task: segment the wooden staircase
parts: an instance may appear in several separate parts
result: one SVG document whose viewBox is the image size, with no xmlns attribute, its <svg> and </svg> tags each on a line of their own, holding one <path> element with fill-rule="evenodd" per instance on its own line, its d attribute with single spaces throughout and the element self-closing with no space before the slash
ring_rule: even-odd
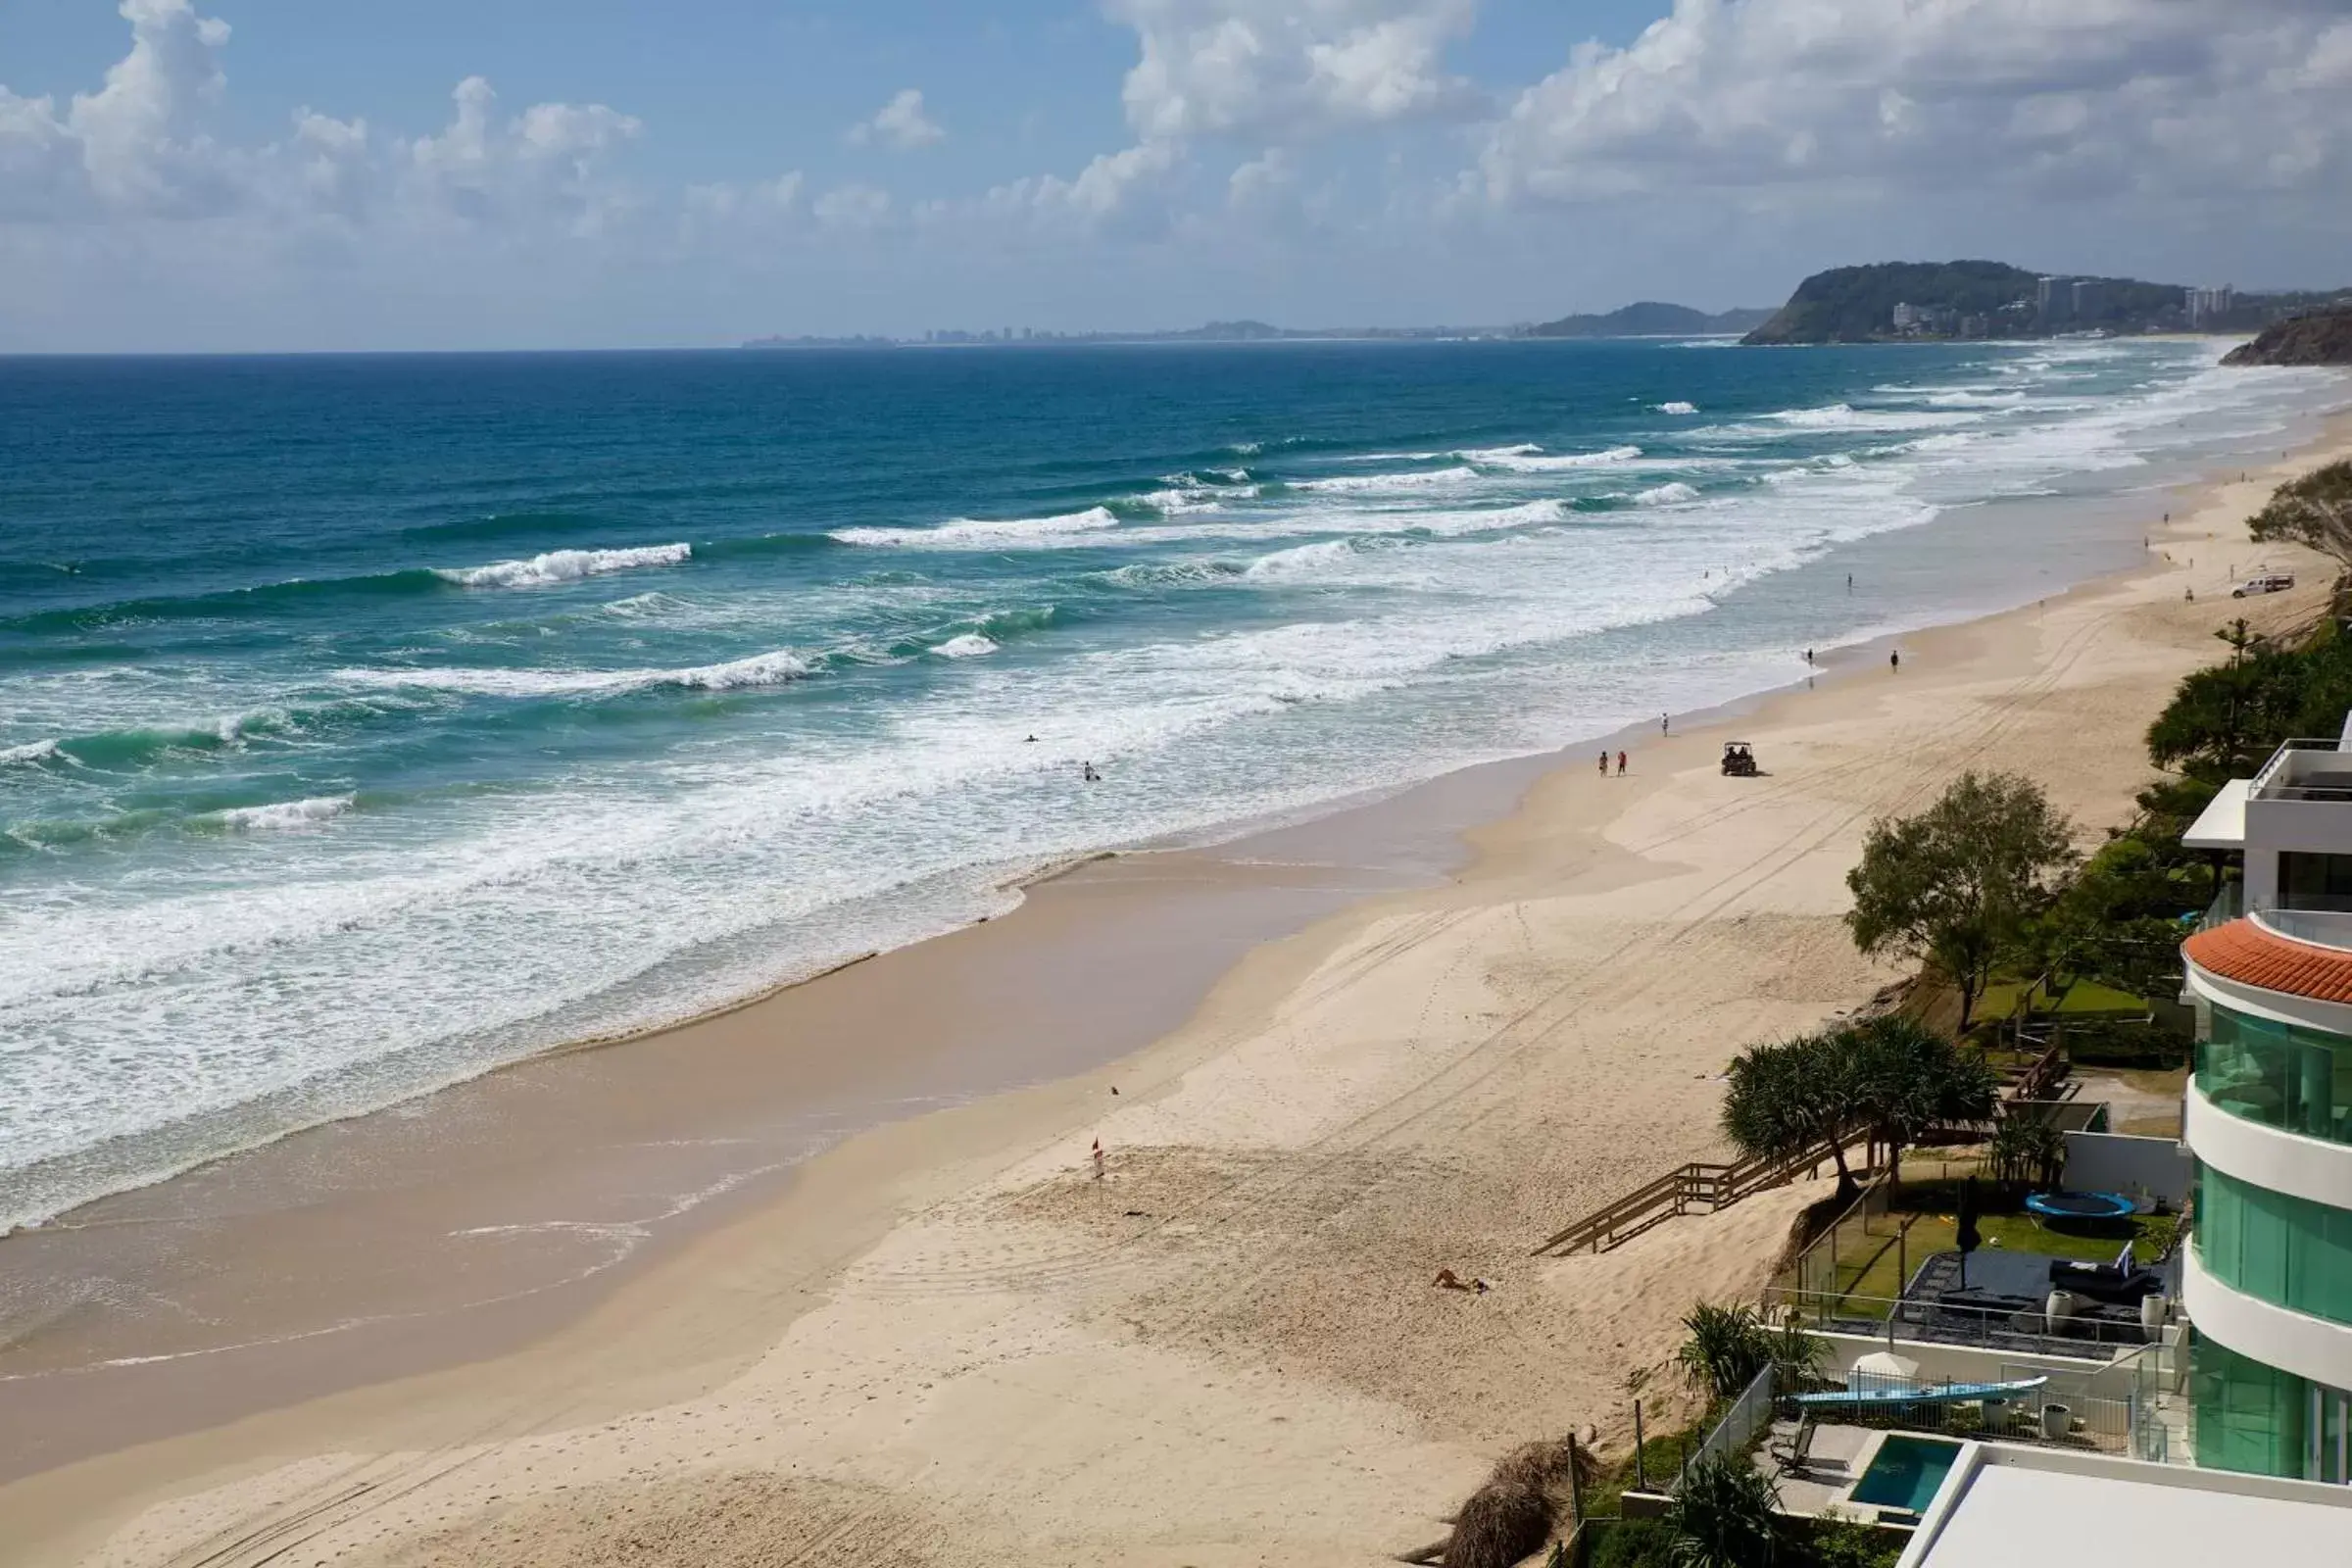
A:
<svg viewBox="0 0 2352 1568">
<path fill-rule="evenodd" d="M 1780 1187 L 1833 1159 L 1834 1149 L 1827 1143 L 1809 1153 L 1781 1160 L 1756 1159 L 1735 1164 L 1690 1162 L 1592 1212 L 1541 1244 L 1531 1255 L 1566 1255 L 1589 1250 L 1596 1253 L 1610 1250 L 1661 1223 L 1694 1208 L 1713 1213 L 1757 1192 Z"/>
</svg>

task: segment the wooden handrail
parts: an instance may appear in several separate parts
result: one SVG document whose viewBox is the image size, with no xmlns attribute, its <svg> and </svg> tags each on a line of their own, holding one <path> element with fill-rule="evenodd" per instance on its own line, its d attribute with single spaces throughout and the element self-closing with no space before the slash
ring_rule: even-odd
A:
<svg viewBox="0 0 2352 1568">
<path fill-rule="evenodd" d="M 1758 1192 L 1785 1185 L 1798 1174 L 1834 1157 L 1834 1147 L 1826 1143 L 1817 1150 L 1784 1159 L 1757 1158 L 1732 1164 L 1690 1161 L 1596 1209 L 1542 1243 L 1531 1255 L 1573 1253 L 1589 1247 L 1595 1252 L 1608 1250 L 1696 1204 L 1715 1212 Z"/>
</svg>

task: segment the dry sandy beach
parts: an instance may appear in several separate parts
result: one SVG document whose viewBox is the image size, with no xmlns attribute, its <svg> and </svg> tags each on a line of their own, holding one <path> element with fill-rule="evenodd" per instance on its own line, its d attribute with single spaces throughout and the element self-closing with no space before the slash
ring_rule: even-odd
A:
<svg viewBox="0 0 2352 1568">
<path fill-rule="evenodd" d="M 2276 471 L 2150 498 L 2150 565 L 1996 617 L 1904 638 L 1899 674 L 1870 646 L 1729 720 L 1634 740 L 1632 776 L 1596 778 L 1587 753 L 1458 786 L 1471 858 L 1447 874 L 1441 820 L 1384 856 L 1346 855 L 1303 828 L 1274 857 L 1157 856 L 1044 890 L 1021 913 L 678 1032 L 495 1075 L 468 1100 L 476 1152 L 425 1172 L 398 1118 L 370 1117 L 279 1156 L 409 1175 L 347 1185 L 240 1232 L 239 1165 L 124 1200 L 120 1224 L 0 1242 L 0 1269 L 52 1268 L 206 1202 L 207 1225 L 138 1264 L 191 1307 L 153 1354 L 251 1338 L 254 1350 L 123 1365 L 118 1317 L 69 1301 L 0 1350 L 0 1421 L 16 1480 L 0 1491 L 0 1562 L 52 1564 L 1107 1564 L 1377 1563 L 1425 1541 L 1505 1446 L 1570 1429 L 1622 1445 L 1634 1397 L 1673 1402 L 1664 1363 L 1691 1299 L 1754 1289 L 1809 1189 L 1670 1223 L 1607 1256 L 1538 1261 L 1529 1248 L 1582 1211 L 1682 1160 L 1717 1154 L 1718 1073 L 1739 1047 L 1849 1009 L 1892 976 L 1855 956 L 1840 922 L 1844 875 L 1872 817 L 1917 808 L 1967 766 L 2028 771 L 2093 840 L 2147 775 L 2139 735 L 2174 681 L 2219 653 L 2211 631 L 2231 613 L 2282 627 L 2323 602 L 2314 560 L 2295 593 L 2233 604 L 2224 573 Z M 778 1175 L 708 1209 L 708 1222 L 578 1302 L 536 1296 L 450 1326 L 306 1336 L 302 1258 L 332 1256 L 344 1289 L 423 1301 L 484 1289 L 446 1239 L 495 1192 L 542 1222 L 529 1246 L 593 1248 L 626 1176 L 598 1185 L 528 1157 L 536 1137 L 638 1145 L 730 1135 L 728 1109 L 760 1094 L 799 1093 L 850 1119 L 879 1093 L 767 1049 L 817 1029 L 886 1041 L 945 1008 L 986 1008 L 989 985 L 1060 991 L 1073 1042 L 1002 1041 L 1037 1086 L 886 1123 L 813 1157 L 776 1134 Z M 1752 741 L 1767 777 L 1720 778 L 1721 741 Z M 1119 899 L 1150 901 L 1169 924 L 1119 928 Z M 2288 468 L 2352 449 L 2345 421 Z M 1440 1268 L 1491 1283 L 1484 1296 L 1432 1289 Z"/>
</svg>

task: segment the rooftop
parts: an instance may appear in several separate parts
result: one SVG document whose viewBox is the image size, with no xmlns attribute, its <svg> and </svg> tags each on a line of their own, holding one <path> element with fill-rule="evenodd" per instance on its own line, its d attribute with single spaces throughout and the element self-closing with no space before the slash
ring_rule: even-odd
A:
<svg viewBox="0 0 2352 1568">
<path fill-rule="evenodd" d="M 2248 784 L 2248 798 L 2258 801 L 2312 801 L 2352 802 L 2352 749 L 2340 738 L 2298 738 L 2285 741 Z"/>
<path fill-rule="evenodd" d="M 2132 1461 L 1998 1445 L 1972 1445 L 1954 1468 L 1902 1558 L 1899 1568 L 2010 1568 L 2022 1560 L 2061 1563 L 2130 1563 L 2135 1568 L 2199 1568 L 2218 1562 L 2283 1563 L 2341 1561 L 2352 1533 L 2352 1488 L 2142 1464 Z"/>
<path fill-rule="evenodd" d="M 2336 1003 L 2352 1002 L 2352 939 L 2342 946 L 2321 944 L 2318 919 L 2303 918 L 2305 911 L 2278 911 L 2268 917 L 2241 916 L 2193 934 L 2183 944 L 2183 953 L 2198 967 L 2215 976 L 2256 988 Z M 2282 922 L 2295 922 L 2302 935 L 2288 937 L 2273 927 Z"/>
</svg>

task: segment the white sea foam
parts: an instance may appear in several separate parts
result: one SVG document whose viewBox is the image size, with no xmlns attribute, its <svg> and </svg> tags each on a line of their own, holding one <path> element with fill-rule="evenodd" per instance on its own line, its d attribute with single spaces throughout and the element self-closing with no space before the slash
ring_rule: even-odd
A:
<svg viewBox="0 0 2352 1568">
<path fill-rule="evenodd" d="M 1858 410 L 1843 402 L 1823 407 L 1781 411 L 1762 416 L 1784 426 L 1802 429 L 1896 430 L 1926 428 L 1970 421 L 1977 416 L 1884 410 Z"/>
<path fill-rule="evenodd" d="M 699 690 L 728 690 L 781 684 L 809 674 L 813 666 L 800 655 L 781 649 L 705 666 L 605 670 L 398 667 L 346 668 L 334 672 L 334 679 L 345 684 L 381 688 L 414 688 L 523 699 L 582 695 L 610 695 L 660 687 Z"/>
<path fill-rule="evenodd" d="M 1441 469 L 1337 476 L 1292 481 L 1291 488 L 1308 492 L 1376 494 L 1408 492 L 1425 488 L 1456 485 L 1478 478 L 1477 470 L 1465 465 Z"/>
<path fill-rule="evenodd" d="M 479 588 L 511 588 L 546 586 L 622 570 L 681 564 L 692 558 L 692 547 L 687 542 L 663 545 L 603 550 L 559 550 L 531 558 L 462 568 L 435 568 L 435 575 L 460 586 Z"/>
<path fill-rule="evenodd" d="M 998 651 L 1000 645 L 984 635 L 965 633 L 946 640 L 932 650 L 936 655 L 951 659 L 965 659 L 985 656 Z"/>
<path fill-rule="evenodd" d="M 1542 453 L 1543 447 L 1534 443 L 1522 443 L 1494 448 L 1458 450 L 1447 455 L 1472 463 L 1494 463 L 1512 458 L 1532 456 Z"/>
<path fill-rule="evenodd" d="M 356 797 L 346 794 L 312 798 L 246 808 L 229 808 L 213 813 L 213 820 L 232 831 L 269 832 L 312 827 L 340 815 L 352 808 Z"/>
<path fill-rule="evenodd" d="M 1698 412 L 1695 406 L 1690 402 L 1676 400 L 1662 403 L 1655 406 L 1657 412 L 1670 415 L 1692 415 Z"/>
<path fill-rule="evenodd" d="M 1146 493 L 1136 499 L 1143 504 L 1150 506 L 1165 515 L 1219 512 L 1223 510 L 1222 494 L 1214 489 L 1197 486 L 1178 486 Z"/>
<path fill-rule="evenodd" d="M 1639 460 L 1642 455 L 1642 449 L 1637 446 L 1625 445 L 1590 453 L 1495 456 L 1488 460 L 1489 465 L 1514 472 L 1537 473 L 1617 466 Z"/>
<path fill-rule="evenodd" d="M 1687 483 L 1676 481 L 1636 493 L 1633 499 L 1642 506 L 1658 506 L 1693 502 L 1699 499 L 1701 493 Z"/>
<path fill-rule="evenodd" d="M 853 527 L 833 531 L 829 536 L 838 542 L 854 546 L 926 549 L 983 549 L 1015 547 L 1035 543 L 1050 544 L 1064 536 L 1117 527 L 1118 518 L 1104 507 L 1097 506 L 1078 512 L 1024 518 L 997 519 L 956 518 L 930 528 Z"/>
<path fill-rule="evenodd" d="M 1348 539 L 1321 541 L 1272 553 L 1252 561 L 1243 573 L 1245 578 L 1261 581 L 1293 579 L 1321 572 L 1341 564 L 1355 553 L 1355 546 Z"/>
<path fill-rule="evenodd" d="M 36 762 L 58 756 L 58 741 L 52 738 L 7 748 L 0 748 L 0 766 Z"/>
<path fill-rule="evenodd" d="M 1450 537 L 1515 529 L 1564 521 L 1571 514 L 1568 503 L 1555 499 L 1546 499 L 1506 507 L 1450 511 L 1379 514 L 1362 521 L 1378 521 L 1382 531 L 1411 530 Z"/>
</svg>

